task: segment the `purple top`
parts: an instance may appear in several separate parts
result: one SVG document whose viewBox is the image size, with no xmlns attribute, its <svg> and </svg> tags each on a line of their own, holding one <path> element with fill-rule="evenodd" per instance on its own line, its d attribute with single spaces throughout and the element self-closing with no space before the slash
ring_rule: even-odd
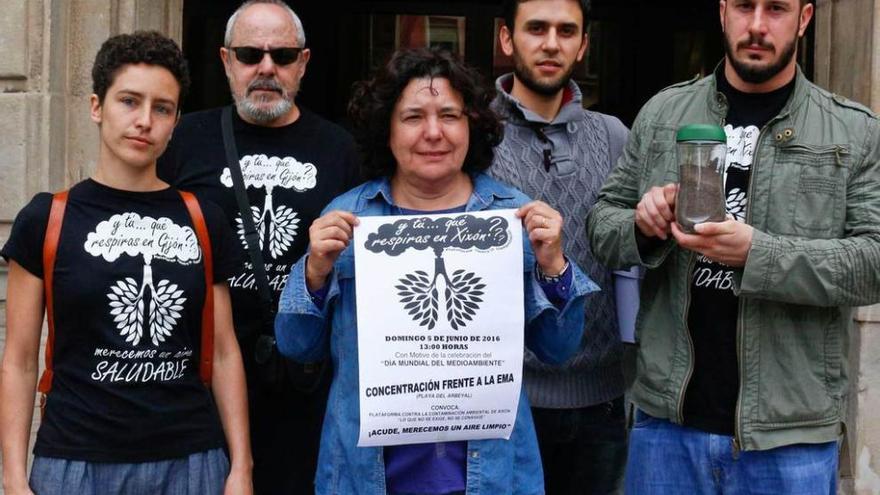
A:
<svg viewBox="0 0 880 495">
<path fill-rule="evenodd" d="M 453 442 L 430 443 L 390 446 L 384 447 L 385 473 L 387 490 L 390 495 L 411 494 L 447 494 L 451 492 L 464 491 L 466 486 L 466 465 L 467 441 L 455 441 Z"/>
<path fill-rule="evenodd" d="M 539 279 L 539 285 L 549 300 L 557 309 L 562 310 L 569 297 L 569 293 L 573 279 L 572 269 L 566 268 L 560 277 L 558 281 L 554 281 L 546 282 Z"/>
<path fill-rule="evenodd" d="M 414 494 L 425 495 L 441 495 L 466 491 L 467 441 L 454 441 L 452 442 L 428 443 L 390 446 L 384 447 L 385 474 L 388 493 L 392 495 Z M 560 310 L 567 301 L 572 280 L 572 270 L 568 269 L 558 282 L 538 282 L 548 299 Z M 431 211 L 414 210 L 398 207 L 400 214 L 411 215 L 428 214 L 460 213 L 466 211 L 466 204 L 445 210 Z M 308 290 L 317 307 L 322 307 L 330 287 L 325 286 L 316 291 Z"/>
</svg>

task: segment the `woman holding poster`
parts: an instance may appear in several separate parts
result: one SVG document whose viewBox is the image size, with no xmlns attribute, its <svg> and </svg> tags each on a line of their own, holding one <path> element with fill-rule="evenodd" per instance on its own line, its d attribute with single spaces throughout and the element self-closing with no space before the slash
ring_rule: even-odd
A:
<svg viewBox="0 0 880 495">
<path fill-rule="evenodd" d="M 3 486 L 6 494 L 190 494 L 251 493 L 251 467 L 244 372 L 233 328 L 226 280 L 236 262 L 229 249 L 236 241 L 219 208 L 176 190 L 156 177 L 156 161 L 167 145 L 179 116 L 180 100 L 190 83 L 186 63 L 176 43 L 156 32 L 139 32 L 111 37 L 100 47 L 92 71 L 91 120 L 97 125 L 100 146 L 94 175 L 61 194 L 38 193 L 17 216 L 8 241 L 0 253 L 9 261 L 7 331 L 0 382 L 0 435 L 3 463 Z M 30 480 L 27 475 L 28 448 L 36 387 L 43 395 L 42 420 L 37 434 Z M 44 309 L 47 315 L 46 370 L 37 384 L 38 358 Z"/>
<path fill-rule="evenodd" d="M 415 220 L 386 226 L 388 237 L 371 237 L 369 249 L 394 256 L 409 248 L 430 252 L 430 242 L 442 241 L 461 250 L 499 248 L 509 238 L 491 233 L 503 220 L 479 217 L 486 210 L 514 209 L 522 224 L 522 269 L 521 306 L 525 343 L 541 360 L 559 364 L 575 351 L 582 337 L 583 297 L 597 287 L 575 266 L 567 263 L 561 248 L 562 216 L 543 202 L 529 200 L 521 192 L 497 182 L 482 173 L 492 162 L 492 149 L 502 138 L 502 127 L 489 106 L 493 95 L 476 73 L 445 52 L 421 49 L 396 52 L 374 78 L 357 86 L 349 108 L 364 155 L 364 170 L 371 180 L 334 200 L 310 228 L 310 252 L 295 265 L 282 295 L 275 329 L 280 352 L 298 360 L 311 361 L 330 355 L 335 368 L 324 424 L 316 483 L 317 494 L 539 494 L 544 492 L 539 453 L 528 402 L 520 384 L 509 437 L 477 440 L 441 441 L 359 448 L 362 397 L 414 400 L 434 394 L 467 395 L 466 388 L 484 380 L 508 382 L 512 374 L 461 377 L 450 367 L 446 378 L 430 381 L 399 383 L 360 390 L 365 363 L 359 363 L 359 331 L 370 309 L 357 306 L 353 236 L 361 218 L 416 214 Z M 426 336 L 387 333 L 388 346 L 435 337 L 441 325 L 451 328 L 441 348 L 452 349 L 441 364 L 438 352 L 404 353 L 408 365 L 431 367 L 496 361 L 466 351 L 470 344 L 449 342 L 452 335 L 475 319 L 486 290 L 463 270 L 446 269 L 438 246 L 433 246 L 437 254 L 434 276 L 420 270 L 401 279 L 395 293 L 381 294 L 389 300 L 396 296 Z M 406 431 L 446 431 L 443 423 L 427 427 L 407 427 Z M 429 233 L 451 229 L 458 233 L 453 237 Z M 440 415 L 447 406 L 437 404 L 430 408 Z M 384 430 L 370 431 L 367 436 L 395 433 Z M 450 217 L 441 224 L 434 214 Z M 479 429 L 505 425 L 471 425 Z M 466 231 L 459 222 L 472 222 Z M 516 351 L 522 355 L 522 338 Z"/>
</svg>

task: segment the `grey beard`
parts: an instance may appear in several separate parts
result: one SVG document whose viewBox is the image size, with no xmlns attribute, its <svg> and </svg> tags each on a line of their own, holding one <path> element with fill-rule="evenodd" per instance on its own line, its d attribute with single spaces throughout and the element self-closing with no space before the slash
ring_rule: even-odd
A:
<svg viewBox="0 0 880 495">
<path fill-rule="evenodd" d="M 247 117 L 252 121 L 259 124 L 266 124 L 274 121 L 290 112 L 293 106 L 293 102 L 287 98 L 283 98 L 274 105 L 268 108 L 264 108 L 257 105 L 247 98 L 241 98 L 236 100 L 236 107 L 240 114 Z"/>
</svg>

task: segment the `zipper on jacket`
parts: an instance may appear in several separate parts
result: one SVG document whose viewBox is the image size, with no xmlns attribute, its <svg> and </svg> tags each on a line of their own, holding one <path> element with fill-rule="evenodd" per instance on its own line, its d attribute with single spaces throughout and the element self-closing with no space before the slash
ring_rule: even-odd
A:
<svg viewBox="0 0 880 495">
<path fill-rule="evenodd" d="M 849 150 L 846 146 L 838 144 L 818 146 L 806 144 L 789 144 L 791 145 L 782 146 L 781 149 L 786 150 L 805 151 L 814 153 L 831 152 L 833 151 L 837 154 L 849 155 Z"/>
<path fill-rule="evenodd" d="M 691 300 L 692 279 L 693 275 L 692 272 L 696 263 L 697 256 L 692 253 L 689 257 L 686 282 L 686 298 L 683 315 L 683 321 L 686 339 L 689 347 L 689 359 L 688 366 L 682 386 L 679 393 L 677 408 L 677 420 L 679 424 L 683 424 L 684 420 L 684 414 L 683 410 L 684 406 L 686 392 L 695 367 L 694 344 L 690 332 L 688 321 L 689 311 Z"/>
<path fill-rule="evenodd" d="M 739 379 L 734 421 L 733 452 L 733 456 L 734 460 L 738 459 L 742 447 L 740 442 L 741 434 L 741 400 L 743 388 L 743 372 L 742 357 L 744 353 L 742 349 L 743 334 L 743 326 L 742 321 L 744 313 L 744 302 L 742 298 L 738 297 L 738 310 L 736 331 L 737 363 Z M 751 173 L 750 176 L 750 182 L 749 189 L 751 189 Z M 753 160 L 752 166 L 755 165 Z M 748 211 L 746 216 L 749 217 Z"/>
<path fill-rule="evenodd" d="M 742 359 L 744 355 L 743 344 L 743 335 L 744 300 L 738 296 L 738 306 L 736 332 L 737 360 L 739 382 L 735 412 L 734 436 L 733 441 L 734 459 L 742 448 L 741 440 L 742 436 L 742 421 L 741 416 L 743 385 L 744 380 Z M 761 128 L 752 154 L 753 158 L 749 173 L 749 182 L 747 190 L 748 204 L 746 214 L 745 223 L 751 226 L 753 195 L 754 178 L 759 155 L 758 151 L 761 146 L 762 137 L 769 126 L 787 116 L 787 114 L 774 117 Z"/>
<path fill-rule="evenodd" d="M 835 156 L 836 166 L 843 166 L 843 156 L 848 156 L 850 153 L 849 149 L 845 146 L 841 145 L 821 146 L 815 146 L 800 144 L 797 144 L 783 147 L 782 149 L 797 151 L 804 151 L 814 153 L 833 152 Z"/>
<path fill-rule="evenodd" d="M 693 341 L 688 323 L 691 298 L 693 270 L 696 263 L 697 254 L 691 254 L 689 258 L 686 279 L 686 299 L 682 318 L 684 326 L 686 339 L 689 347 L 689 355 L 688 366 L 683 383 L 680 389 L 676 407 L 677 419 L 679 424 L 684 424 L 684 405 L 686 392 L 695 367 L 695 353 Z M 726 108 L 721 118 L 720 126 L 724 128 L 726 117 Z"/>
</svg>

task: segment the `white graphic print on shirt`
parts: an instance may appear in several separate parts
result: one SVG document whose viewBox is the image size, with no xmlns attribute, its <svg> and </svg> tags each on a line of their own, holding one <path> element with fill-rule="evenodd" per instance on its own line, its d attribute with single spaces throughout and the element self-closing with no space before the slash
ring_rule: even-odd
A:
<svg viewBox="0 0 880 495">
<path fill-rule="evenodd" d="M 752 164 L 754 151 L 760 131 L 756 126 L 739 127 L 735 128 L 728 124 L 724 128 L 727 135 L 727 152 L 725 172 L 725 184 L 727 213 L 733 216 L 737 221 L 744 222 L 747 204 L 747 200 L 745 186 L 726 188 L 727 182 L 731 172 L 731 168 L 749 173 Z"/>
<path fill-rule="evenodd" d="M 142 217 L 136 213 L 126 212 L 99 223 L 93 232 L 88 234 L 84 247 L 85 251 L 108 262 L 115 262 L 121 255 L 142 256 L 144 261 L 143 276 L 140 282 L 131 277 L 127 277 L 112 284 L 108 293 L 110 313 L 122 337 L 133 346 L 137 346 L 144 336 L 144 330 L 148 328 L 150 340 L 155 347 L 165 341 L 180 318 L 186 298 L 176 284 L 164 279 L 155 283 L 153 277 L 152 262 L 154 258 L 186 265 L 201 261 L 201 251 L 194 230 L 187 226 L 179 226 L 167 218 Z"/>
<path fill-rule="evenodd" d="M 739 188 L 733 188 L 728 193 L 726 199 L 726 209 L 727 213 L 733 216 L 737 221 L 744 222 L 747 204 L 746 191 Z"/>
<path fill-rule="evenodd" d="M 260 248 L 263 249 L 268 240 L 269 249 L 273 258 L 279 258 L 290 248 L 297 233 L 300 220 L 296 211 L 285 205 L 273 206 L 272 191 L 276 186 L 301 192 L 314 188 L 317 181 L 317 168 L 311 163 L 302 163 L 292 157 L 269 157 L 262 155 L 245 155 L 240 161 L 245 187 L 266 188 L 266 194 L 263 207 L 251 206 L 254 224 L 259 236 Z M 219 180 L 228 188 L 233 187 L 230 169 L 225 167 Z M 239 213 L 236 219 L 237 231 L 243 245 L 247 250 L 242 219 Z"/>
<path fill-rule="evenodd" d="M 727 153 L 724 178 L 726 197 L 726 212 L 740 222 L 745 222 L 748 203 L 747 191 L 750 171 L 753 160 L 754 151 L 760 131 L 756 126 L 736 127 L 727 124 L 724 129 L 727 136 Z M 717 290 L 733 291 L 733 271 L 726 265 L 712 261 L 704 256 L 699 255 L 693 276 L 693 283 L 695 287 Z"/>
</svg>

